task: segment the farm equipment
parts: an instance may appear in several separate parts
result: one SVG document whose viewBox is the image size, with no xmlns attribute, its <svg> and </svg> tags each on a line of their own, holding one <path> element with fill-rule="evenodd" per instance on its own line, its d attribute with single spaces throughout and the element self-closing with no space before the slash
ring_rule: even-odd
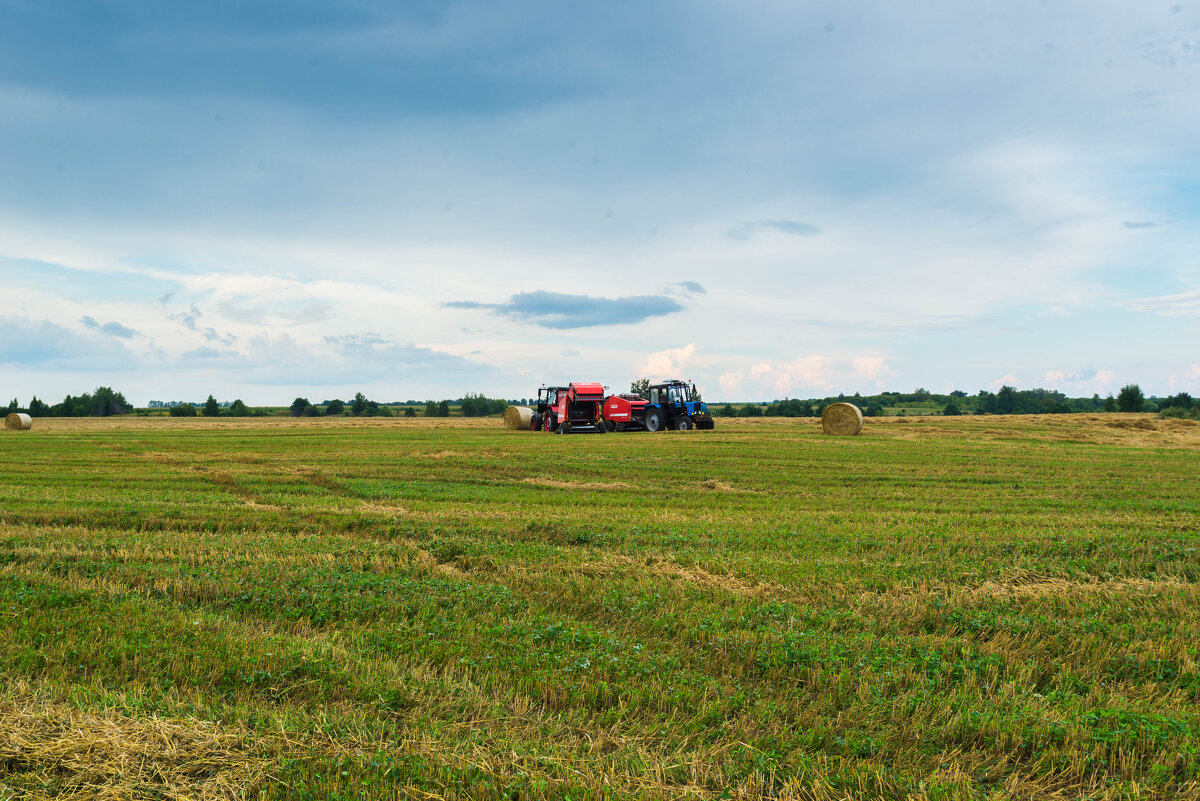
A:
<svg viewBox="0 0 1200 801">
<path fill-rule="evenodd" d="M 604 423 L 601 408 L 604 398 L 604 388 L 600 383 L 576 382 L 564 387 L 543 387 L 539 389 L 537 408 L 531 419 L 531 429 L 563 434 L 585 431 L 603 433 L 608 430 Z"/>
<path fill-rule="evenodd" d="M 539 389 L 536 408 L 530 419 L 530 429 L 563 434 L 586 431 L 600 433 L 611 431 L 643 430 L 653 432 L 668 428 L 684 431 L 692 429 L 714 429 L 714 421 L 703 402 L 694 399 L 698 394 L 693 383 L 676 380 L 668 380 L 648 387 L 649 398 L 628 394 L 604 395 L 604 387 L 597 383 L 576 382 L 565 386 L 543 387 Z"/>
<path fill-rule="evenodd" d="M 667 428 L 685 431 L 693 428 L 702 429 L 713 429 L 715 424 L 704 403 L 693 399 L 697 394 L 694 384 L 677 380 L 668 380 L 661 383 L 650 385 L 647 398 L 635 395 L 614 395 L 605 399 L 603 406 L 604 418 L 610 430 L 646 430 L 652 432 Z"/>
</svg>

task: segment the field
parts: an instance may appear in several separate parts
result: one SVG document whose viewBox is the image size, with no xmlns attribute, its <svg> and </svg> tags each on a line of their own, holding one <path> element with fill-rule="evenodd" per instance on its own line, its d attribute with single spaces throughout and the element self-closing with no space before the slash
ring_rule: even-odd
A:
<svg viewBox="0 0 1200 801">
<path fill-rule="evenodd" d="M 870 420 L 859 438 L 823 437 L 817 420 L 719 420 L 716 432 L 557 437 L 502 430 L 496 420 L 251 420 L 159 419 L 38 420 L 32 432 L 0 432 L 0 798 L 929 798 L 1200 798 L 1200 423 L 1113 414 Z"/>
</svg>

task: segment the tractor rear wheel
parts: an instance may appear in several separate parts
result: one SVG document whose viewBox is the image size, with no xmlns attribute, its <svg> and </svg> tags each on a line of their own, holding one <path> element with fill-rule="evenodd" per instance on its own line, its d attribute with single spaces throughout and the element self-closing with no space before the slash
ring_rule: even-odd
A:
<svg viewBox="0 0 1200 801">
<path fill-rule="evenodd" d="M 661 413 L 656 409 L 651 409 L 645 413 L 645 426 L 648 432 L 656 432 L 661 429 L 662 422 Z"/>
</svg>

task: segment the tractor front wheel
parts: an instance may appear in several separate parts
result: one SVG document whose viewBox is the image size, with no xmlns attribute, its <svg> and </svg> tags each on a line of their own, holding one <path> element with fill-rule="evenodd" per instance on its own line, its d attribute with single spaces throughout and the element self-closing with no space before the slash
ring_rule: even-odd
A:
<svg viewBox="0 0 1200 801">
<path fill-rule="evenodd" d="M 692 428 L 692 424 L 690 420 L 686 418 L 681 418 L 677 423 L 677 430 L 682 431 L 687 431 Z"/>
<path fill-rule="evenodd" d="M 542 428 L 542 414 L 535 413 L 531 417 L 530 431 L 536 431 Z"/>
</svg>

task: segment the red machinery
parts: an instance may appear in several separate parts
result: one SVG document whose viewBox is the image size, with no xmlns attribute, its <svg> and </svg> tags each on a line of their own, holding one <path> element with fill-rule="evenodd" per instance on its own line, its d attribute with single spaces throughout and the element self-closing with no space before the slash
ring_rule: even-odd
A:
<svg viewBox="0 0 1200 801">
<path fill-rule="evenodd" d="M 610 396 L 603 401 L 603 417 L 608 423 L 608 430 L 623 431 L 628 427 L 644 428 L 644 407 L 649 403 L 646 399 L 637 395 L 624 394 Z"/>
<path fill-rule="evenodd" d="M 602 414 L 602 404 L 604 400 L 604 388 L 600 383 L 586 382 L 574 382 L 565 387 L 542 387 L 539 391 L 537 409 L 531 421 L 531 428 L 535 430 L 540 428 L 548 432 L 567 434 L 578 431 L 592 431 L 603 434 L 607 431 Z"/>
</svg>

